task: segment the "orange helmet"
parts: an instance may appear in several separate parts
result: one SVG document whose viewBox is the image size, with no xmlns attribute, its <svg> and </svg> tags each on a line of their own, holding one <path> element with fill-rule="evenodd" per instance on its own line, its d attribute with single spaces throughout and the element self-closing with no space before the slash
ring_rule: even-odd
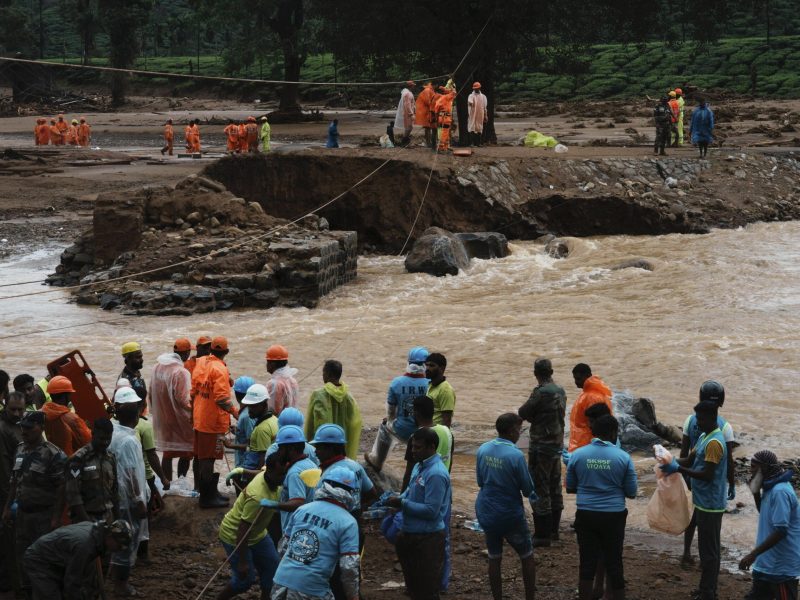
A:
<svg viewBox="0 0 800 600">
<path fill-rule="evenodd" d="M 675 88 L 675 90 L 674 90 L 677 95 L 682 95 L 682 93 L 683 93 L 681 88 Z"/>
<path fill-rule="evenodd" d="M 256 121 L 255 117 L 251 116 L 250 115 L 247 119 L 248 122 L 256 122 Z"/>
<path fill-rule="evenodd" d="M 273 361 L 288 360 L 289 357 L 288 350 L 284 347 L 280 345 L 271 345 L 267 350 L 266 355 L 266 359 Z"/>
<path fill-rule="evenodd" d="M 70 380 L 64 376 L 55 376 L 48 382 L 47 389 L 47 394 L 74 393 L 75 390 Z"/>
<path fill-rule="evenodd" d="M 481 85 L 479 81 L 478 83 L 477 81 L 472 84 L 472 90 L 481 89 Z"/>
</svg>

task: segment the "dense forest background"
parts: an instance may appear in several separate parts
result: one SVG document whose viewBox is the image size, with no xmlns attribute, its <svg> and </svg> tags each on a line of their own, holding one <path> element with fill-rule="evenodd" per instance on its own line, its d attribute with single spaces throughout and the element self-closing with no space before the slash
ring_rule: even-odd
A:
<svg viewBox="0 0 800 600">
<path fill-rule="evenodd" d="M 780 97 L 800 97 L 800 9 L 796 0 L 725 0 L 650 2 L 635 0 L 443 0 L 436 2 L 408 0 L 403 5 L 377 0 L 0 0 L 0 54 L 58 61 L 192 74 L 240 76 L 249 78 L 330 81 L 381 81 L 454 73 L 459 84 L 480 78 L 488 94 L 509 101 L 637 96 L 662 93 L 667 86 L 694 85 L 702 88 Z M 333 91 L 291 86 L 226 85 L 148 77 L 135 79 L 136 85 L 163 86 L 171 94 L 186 94 L 213 87 L 214 93 L 279 97 L 282 110 L 296 110 L 302 102 L 329 96 Z M 80 85 L 106 82 L 105 76 L 85 71 L 71 72 L 67 81 Z M 125 75 L 109 78 L 113 93 L 120 103 L 130 82 Z"/>
</svg>

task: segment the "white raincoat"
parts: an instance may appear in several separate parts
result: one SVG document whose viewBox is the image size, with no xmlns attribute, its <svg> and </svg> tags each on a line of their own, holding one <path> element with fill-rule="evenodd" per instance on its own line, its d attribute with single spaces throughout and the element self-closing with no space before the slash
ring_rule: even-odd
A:
<svg viewBox="0 0 800 600">
<path fill-rule="evenodd" d="M 191 376 L 188 370 L 184 368 L 183 362 L 177 353 L 165 353 L 157 357 L 157 363 L 153 370 L 149 388 L 151 408 L 157 447 L 158 451 L 183 452 L 193 451 L 193 438 L 192 411 L 190 401 Z"/>
<path fill-rule="evenodd" d="M 394 127 L 409 133 L 413 127 L 415 117 L 416 107 L 415 99 L 413 94 L 408 88 L 404 88 L 401 93 L 394 122 Z"/>
<path fill-rule="evenodd" d="M 479 90 L 477 90 L 468 96 L 468 132 L 473 133 L 483 133 L 484 124 L 487 119 L 487 97 Z"/>
<path fill-rule="evenodd" d="M 272 374 L 272 378 L 266 385 L 270 398 L 268 402 L 268 406 L 277 417 L 285 407 L 297 407 L 300 392 L 299 385 L 294 377 L 297 374 L 298 370 L 287 365 L 278 369 Z"/>
</svg>

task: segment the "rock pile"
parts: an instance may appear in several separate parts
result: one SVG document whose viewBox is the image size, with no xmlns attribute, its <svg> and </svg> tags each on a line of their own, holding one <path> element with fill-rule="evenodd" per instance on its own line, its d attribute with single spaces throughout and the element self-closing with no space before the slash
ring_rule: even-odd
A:
<svg viewBox="0 0 800 600">
<path fill-rule="evenodd" d="M 106 310 L 119 307 L 141 314 L 190 314 L 245 306 L 267 308 L 277 305 L 315 306 L 322 296 L 354 278 L 357 272 L 357 236 L 355 232 L 329 231 L 323 218 L 307 217 L 301 227 L 267 215 L 260 204 L 236 197 L 216 181 L 191 175 L 173 189 L 160 187 L 100 196 L 95 204 L 93 227 L 62 253 L 61 261 L 47 282 L 53 285 L 83 285 L 77 292 L 78 303 L 99 305 Z"/>
</svg>

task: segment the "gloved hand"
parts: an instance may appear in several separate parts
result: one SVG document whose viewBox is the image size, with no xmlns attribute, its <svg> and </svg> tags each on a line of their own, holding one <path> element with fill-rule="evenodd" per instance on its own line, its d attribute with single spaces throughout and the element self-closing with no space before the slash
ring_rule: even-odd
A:
<svg viewBox="0 0 800 600">
<path fill-rule="evenodd" d="M 735 485 L 729 485 L 727 498 L 730 502 L 731 501 L 735 500 L 736 494 Z"/>
<path fill-rule="evenodd" d="M 571 457 L 571 453 L 567 451 L 567 449 L 566 448 L 562 448 L 562 452 L 561 453 L 562 457 L 562 461 L 565 466 L 568 465 L 569 461 Z"/>
<path fill-rule="evenodd" d="M 266 499 L 261 499 L 259 503 L 261 507 L 273 509 L 278 507 L 279 503 L 279 502 L 274 500 L 268 499 L 264 498 Z"/>
<path fill-rule="evenodd" d="M 679 469 L 679 465 L 676 459 L 673 458 L 672 462 L 658 466 L 664 473 L 668 475 L 670 474 L 677 473 Z"/>
<path fill-rule="evenodd" d="M 226 484 L 230 486 L 231 484 L 231 480 L 234 476 L 242 474 L 245 470 L 241 467 L 237 467 L 233 469 L 225 476 L 225 480 Z"/>
</svg>

